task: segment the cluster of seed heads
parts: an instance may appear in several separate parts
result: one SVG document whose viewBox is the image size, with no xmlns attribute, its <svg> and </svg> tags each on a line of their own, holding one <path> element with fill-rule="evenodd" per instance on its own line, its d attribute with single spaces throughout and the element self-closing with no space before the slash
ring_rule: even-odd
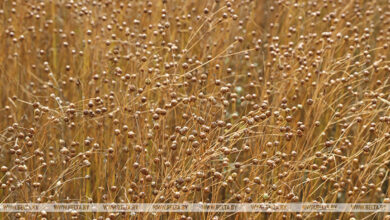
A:
<svg viewBox="0 0 390 220">
<path fill-rule="evenodd" d="M 390 136 L 390 1 L 326 0 L 292 1 L 221 0 L 171 1 L 52 0 L 44 1 L 5 0 L 0 7 L 0 202 L 67 202 L 178 203 L 337 202 L 348 203 L 389 202 Z M 200 218 L 200 214 L 160 213 L 123 213 L 89 214 L 69 212 L 69 219 L 113 219 L 135 217 L 142 219 L 155 215 L 186 220 Z M 335 218 L 331 213 L 272 213 L 274 219 Z M 51 219 L 59 214 L 43 212 L 39 213 L 12 213 L 5 216 L 21 219 Z M 338 219 L 356 219 L 362 216 L 351 213 L 338 213 Z M 230 214 L 208 213 L 207 219 L 223 219 Z M 253 213 L 237 217 L 257 219 L 262 214 Z"/>
</svg>

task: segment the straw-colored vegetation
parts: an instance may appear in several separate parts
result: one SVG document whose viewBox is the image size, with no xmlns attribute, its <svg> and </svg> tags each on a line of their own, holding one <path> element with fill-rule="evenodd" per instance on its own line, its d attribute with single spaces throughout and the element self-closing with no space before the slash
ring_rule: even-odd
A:
<svg viewBox="0 0 390 220">
<path fill-rule="evenodd" d="M 94 202 L 157 203 L 206 202 L 210 203 L 293 202 L 326 202 L 330 203 L 389 202 L 390 140 L 390 49 L 390 2 L 386 0 L 153 0 L 146 1 L 94 0 L 0 0 L 0 202 Z M 307 219 L 382 219 L 386 214 L 360 213 L 238 213 L 141 213 L 132 216 L 128 213 L 0 213 L 3 219 L 158 219 Z"/>
</svg>

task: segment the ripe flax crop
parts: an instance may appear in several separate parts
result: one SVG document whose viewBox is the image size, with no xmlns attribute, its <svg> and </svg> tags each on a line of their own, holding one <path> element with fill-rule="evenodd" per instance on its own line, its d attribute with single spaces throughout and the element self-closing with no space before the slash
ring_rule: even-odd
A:
<svg viewBox="0 0 390 220">
<path fill-rule="evenodd" d="M 219 203 L 284 202 L 373 203 L 390 202 L 389 179 L 390 157 L 390 81 L 390 2 L 386 0 L 175 0 L 171 1 L 67 0 L 1 0 L 0 8 L 0 202 L 9 203 L 16 202 L 173 203 L 192 202 Z M 194 219 L 310 219 L 361 219 L 390 218 L 384 214 L 362 213 L 140 213 L 43 213 L 0 213 L 4 219 Z"/>
</svg>

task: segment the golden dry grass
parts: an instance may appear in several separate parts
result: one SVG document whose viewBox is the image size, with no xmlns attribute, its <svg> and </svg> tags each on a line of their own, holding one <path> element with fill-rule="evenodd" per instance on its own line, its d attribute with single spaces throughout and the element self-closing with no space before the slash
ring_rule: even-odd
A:
<svg viewBox="0 0 390 220">
<path fill-rule="evenodd" d="M 390 67 L 389 63 L 390 23 L 390 2 L 386 0 L 168 0 L 133 1 L 104 0 L 0 0 L 0 202 L 134 202 L 143 203 L 206 202 L 210 203 L 241 202 L 389 202 L 390 132 Z M 251 213 L 156 214 L 143 213 L 130 217 L 136 219 L 344 219 L 382 219 L 384 214 L 358 213 L 277 213 L 273 214 Z M 102 213 L 73 215 L 53 213 L 0 213 L 1 218 L 50 219 L 128 219 L 130 214 Z"/>
</svg>

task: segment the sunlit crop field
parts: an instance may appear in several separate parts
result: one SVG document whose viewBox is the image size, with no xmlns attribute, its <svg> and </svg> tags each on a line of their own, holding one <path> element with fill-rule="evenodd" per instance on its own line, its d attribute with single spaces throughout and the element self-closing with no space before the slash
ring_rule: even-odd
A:
<svg viewBox="0 0 390 220">
<path fill-rule="evenodd" d="M 390 0 L 148 0 L 0 0 L 0 203 L 43 203 L 59 202 L 104 203 L 263 203 L 325 202 L 330 203 L 375 203 L 390 202 L 389 180 L 390 160 Z M 390 219 L 386 213 L 153 213 L 0 213 L 0 219 L 214 219 Z"/>
</svg>

